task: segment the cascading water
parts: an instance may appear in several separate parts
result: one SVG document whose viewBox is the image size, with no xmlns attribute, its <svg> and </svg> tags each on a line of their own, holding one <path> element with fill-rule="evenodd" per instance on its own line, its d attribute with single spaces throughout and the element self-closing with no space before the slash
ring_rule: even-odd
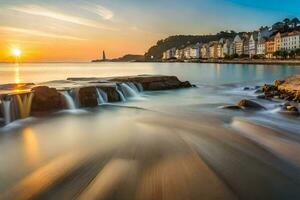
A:
<svg viewBox="0 0 300 200">
<path fill-rule="evenodd" d="M 97 96 L 98 105 L 100 105 L 104 104 L 108 102 L 108 98 L 106 93 L 102 90 L 100 88 L 96 88 Z"/>
<path fill-rule="evenodd" d="M 20 114 L 20 118 L 22 119 L 26 118 L 30 116 L 32 101 L 34 94 L 32 93 L 28 93 L 30 94 L 18 95 L 16 97 L 17 101 Z M 23 99 L 22 97 L 23 95 Z"/>
<path fill-rule="evenodd" d="M 139 91 L 139 92 L 143 92 L 144 91 L 143 87 L 141 83 L 137 83 L 137 85 L 136 85 Z"/>
<path fill-rule="evenodd" d="M 127 83 L 126 83 L 129 87 L 136 91 L 136 93 L 139 93 L 139 90 L 135 84 L 131 82 Z"/>
<path fill-rule="evenodd" d="M 68 91 L 64 91 L 60 93 L 64 96 L 64 97 L 66 101 L 68 109 L 73 110 L 77 109 L 76 108 L 76 106 L 74 100 L 71 96 Z"/>
<path fill-rule="evenodd" d="M 121 101 L 125 102 L 126 100 L 126 99 L 123 93 L 122 94 L 122 90 L 121 92 L 117 87 L 116 89 L 121 99 Z"/>
<path fill-rule="evenodd" d="M 11 104 L 11 100 L 3 100 L 2 103 L 3 108 L 3 112 L 5 123 L 6 125 L 10 123 L 11 121 L 11 110 L 10 108 Z"/>
<path fill-rule="evenodd" d="M 136 86 L 135 89 L 131 87 L 130 86 L 130 85 L 125 83 L 121 83 L 120 86 L 121 89 L 125 97 L 131 98 L 132 97 L 138 97 L 139 95 L 137 91 L 135 90 L 137 90 Z"/>
</svg>

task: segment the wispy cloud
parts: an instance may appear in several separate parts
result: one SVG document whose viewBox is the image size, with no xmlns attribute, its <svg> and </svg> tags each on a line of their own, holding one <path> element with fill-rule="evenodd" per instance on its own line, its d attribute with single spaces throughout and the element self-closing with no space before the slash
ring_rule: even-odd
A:
<svg viewBox="0 0 300 200">
<path fill-rule="evenodd" d="M 114 16 L 114 15 L 113 11 L 110 10 L 102 6 L 98 5 L 95 8 L 94 12 L 100 16 L 104 19 L 107 20 L 111 20 Z"/>
<path fill-rule="evenodd" d="M 46 17 L 57 20 L 85 26 L 91 27 L 108 30 L 117 30 L 113 28 L 111 28 L 96 21 L 80 17 L 69 15 L 43 7 L 36 5 L 27 5 L 25 6 L 15 7 L 11 7 L 8 9 L 12 10 L 32 15 L 34 15 Z M 113 17 L 113 13 L 106 9 L 101 8 L 103 9 L 102 10 L 100 9 L 98 14 L 108 19 Z"/>
<path fill-rule="evenodd" d="M 73 36 L 57 34 L 40 31 L 34 30 L 32 30 L 20 28 L 5 26 L 0 26 L 0 30 L 8 32 L 20 33 L 29 35 L 36 36 L 52 38 L 59 39 L 76 40 L 81 41 L 87 39 L 75 37 Z"/>
</svg>

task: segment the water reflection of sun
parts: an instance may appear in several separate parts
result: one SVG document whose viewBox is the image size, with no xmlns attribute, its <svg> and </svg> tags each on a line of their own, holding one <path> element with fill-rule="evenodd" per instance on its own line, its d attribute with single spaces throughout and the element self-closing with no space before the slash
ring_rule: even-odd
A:
<svg viewBox="0 0 300 200">
<path fill-rule="evenodd" d="M 37 139 L 36 135 L 33 130 L 34 129 L 27 127 L 29 128 L 24 129 L 22 135 L 23 135 L 24 153 L 25 162 L 30 166 L 34 165 L 38 163 L 40 158 L 39 147 L 38 139 Z"/>
</svg>

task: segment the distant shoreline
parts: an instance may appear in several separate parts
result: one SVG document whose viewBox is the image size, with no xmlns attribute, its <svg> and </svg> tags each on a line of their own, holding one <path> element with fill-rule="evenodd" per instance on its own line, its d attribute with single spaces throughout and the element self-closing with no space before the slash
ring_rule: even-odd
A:
<svg viewBox="0 0 300 200">
<path fill-rule="evenodd" d="M 274 65 L 280 64 L 293 65 L 300 65 L 300 60 L 276 60 L 274 59 L 270 60 L 265 59 L 257 60 L 244 60 L 240 59 L 232 60 L 214 59 L 209 59 L 211 60 L 197 60 L 179 61 L 172 60 L 168 61 L 159 61 L 162 63 L 205 63 L 224 64 L 249 64 Z"/>
</svg>

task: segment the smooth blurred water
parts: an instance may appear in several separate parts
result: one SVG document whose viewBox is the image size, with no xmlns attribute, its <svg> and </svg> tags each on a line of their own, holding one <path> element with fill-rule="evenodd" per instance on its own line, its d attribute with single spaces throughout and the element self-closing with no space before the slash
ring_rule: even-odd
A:
<svg viewBox="0 0 300 200">
<path fill-rule="evenodd" d="M 0 84 L 19 82 L 43 82 L 53 80 L 58 80 L 65 79 L 69 77 L 102 77 L 121 76 L 145 74 L 155 74 L 174 75 L 184 80 L 188 80 L 194 83 L 222 84 L 227 83 L 233 83 L 253 81 L 264 82 L 270 82 L 276 79 L 282 78 L 286 76 L 300 72 L 300 67 L 296 66 L 280 65 L 252 65 L 230 64 L 216 64 L 170 63 L 33 63 L 22 63 L 20 64 L 0 64 Z"/>
<path fill-rule="evenodd" d="M 127 101 L 114 104 L 105 104 L 93 109 L 85 109 L 60 112 L 46 118 L 31 118 L 21 121 L 16 121 L 0 130 L 0 199 L 19 199 L 24 196 L 28 199 L 103 199 L 225 199 L 300 199 L 300 128 L 299 117 L 282 115 L 277 110 L 282 101 L 257 100 L 254 89 L 245 91 L 243 87 L 253 87 L 300 72 L 300 67 L 279 65 L 232 65 L 180 63 L 176 64 L 148 63 L 54 63 L 52 64 L 0 64 L 0 83 L 17 82 L 40 82 L 63 79 L 70 77 L 101 77 L 146 74 L 154 74 L 173 75 L 197 85 L 197 88 L 139 93 L 137 98 L 131 98 Z M 222 105 L 235 104 L 243 98 L 254 99 L 266 107 L 267 111 L 236 111 L 219 109 Z"/>
</svg>

